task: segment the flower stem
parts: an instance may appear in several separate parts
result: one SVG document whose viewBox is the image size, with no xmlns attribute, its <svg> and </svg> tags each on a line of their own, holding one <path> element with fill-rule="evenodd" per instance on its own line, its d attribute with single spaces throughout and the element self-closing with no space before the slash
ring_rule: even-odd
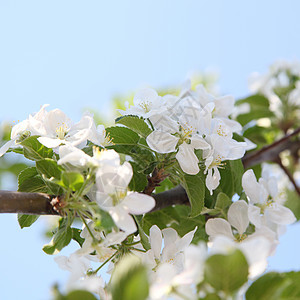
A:
<svg viewBox="0 0 300 300">
<path fill-rule="evenodd" d="M 82 214 L 78 212 L 78 214 L 85 225 L 89 233 L 93 239 L 94 241 L 98 241 L 93 234 L 88 225 L 86 221 L 82 215 L 80 215 Z"/>
<path fill-rule="evenodd" d="M 95 274 L 105 265 L 114 257 L 116 256 L 116 254 L 120 251 L 116 251 L 116 252 L 103 262 L 95 271 L 94 271 L 90 273 Z"/>
</svg>

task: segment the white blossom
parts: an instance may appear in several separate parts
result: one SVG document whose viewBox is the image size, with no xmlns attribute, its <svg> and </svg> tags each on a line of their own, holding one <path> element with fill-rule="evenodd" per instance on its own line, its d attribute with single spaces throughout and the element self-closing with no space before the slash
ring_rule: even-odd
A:
<svg viewBox="0 0 300 300">
<path fill-rule="evenodd" d="M 290 209 L 277 202 L 278 191 L 277 184 L 275 177 L 264 178 L 260 178 L 257 183 L 253 170 L 250 169 L 243 174 L 242 181 L 242 185 L 249 200 L 250 201 L 248 215 L 249 213 L 249 218 L 252 224 L 254 224 L 257 228 L 261 228 L 262 226 L 266 226 L 278 233 L 280 232 L 282 225 L 286 225 L 294 223 L 296 219 L 294 215 Z"/>
</svg>

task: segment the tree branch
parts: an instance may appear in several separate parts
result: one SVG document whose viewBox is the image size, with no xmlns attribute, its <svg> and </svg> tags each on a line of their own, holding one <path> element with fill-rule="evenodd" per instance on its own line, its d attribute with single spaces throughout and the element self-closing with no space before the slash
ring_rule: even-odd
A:
<svg viewBox="0 0 300 300">
<path fill-rule="evenodd" d="M 292 183 L 295 189 L 295 190 L 298 194 L 300 197 L 300 189 L 297 184 L 293 176 L 289 170 L 284 166 L 280 157 L 278 155 L 277 159 L 274 160 L 274 162 L 278 164 L 288 177 L 289 179 Z"/>
<path fill-rule="evenodd" d="M 287 149 L 288 149 L 292 152 L 300 148 L 300 140 L 298 139 L 297 139 L 293 141 L 290 139 L 300 133 L 300 127 L 290 134 L 285 136 L 279 140 L 270 145 L 266 146 L 259 150 L 253 153 L 246 155 L 242 158 L 242 162 L 243 162 L 245 168 L 248 168 L 266 161 L 273 161 L 278 157 L 281 152 Z"/>
<path fill-rule="evenodd" d="M 39 193 L 26 193 L 20 192 L 0 191 L 0 213 L 18 213 L 27 214 L 50 215 L 59 215 L 60 196 L 56 196 Z M 292 140 L 293 137 L 300 133 L 300 128 L 295 130 L 295 131 L 270 145 L 265 147 L 253 153 L 247 155 L 242 159 L 245 169 L 265 161 L 276 161 L 280 153 L 288 148 L 293 153 L 299 152 L 300 144 L 300 139 Z M 155 206 L 151 212 L 157 211 L 166 207 L 178 204 L 185 205 L 189 205 L 189 201 L 186 193 L 182 186 L 180 185 L 172 189 L 158 194 L 152 194 L 156 202 Z M 150 194 L 161 179 L 164 175 L 159 173 L 149 180 L 148 186 L 144 193 Z M 300 189 L 295 186 L 296 190 Z"/>
<path fill-rule="evenodd" d="M 166 207 L 178 204 L 179 205 L 189 205 L 189 200 L 187 195 L 184 189 L 181 185 L 178 185 L 178 186 L 174 188 L 164 192 L 156 194 L 152 194 L 156 202 L 156 203 L 155 207 L 149 212 L 153 212 L 159 210 L 160 210 Z"/>
<path fill-rule="evenodd" d="M 0 191 L 0 213 L 17 213 L 39 215 L 58 215 L 58 211 L 54 209 L 54 205 L 50 203 L 55 203 L 57 198 L 58 197 L 54 196 L 40 193 L 30 193 L 18 192 L 4 191 Z"/>
</svg>

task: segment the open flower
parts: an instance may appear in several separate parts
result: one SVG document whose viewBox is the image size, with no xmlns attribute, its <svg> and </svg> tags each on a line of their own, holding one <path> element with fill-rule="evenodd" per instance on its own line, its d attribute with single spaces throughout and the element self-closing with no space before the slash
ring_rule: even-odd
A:
<svg viewBox="0 0 300 300">
<path fill-rule="evenodd" d="M 205 167 L 206 165 L 205 173 L 207 173 L 206 181 L 206 185 L 210 193 L 218 187 L 221 177 L 218 168 L 224 168 L 224 164 L 223 161 L 228 160 L 233 160 L 241 158 L 244 155 L 247 144 L 243 142 L 238 142 L 224 135 L 222 130 L 220 134 L 212 134 L 207 136 L 206 140 L 211 146 L 209 151 L 205 150 L 203 154 L 205 161 Z"/>
<path fill-rule="evenodd" d="M 150 234 L 149 238 L 151 247 L 152 248 L 144 254 L 139 255 L 142 259 L 151 269 L 155 269 L 159 265 L 165 263 L 171 264 L 175 267 L 177 271 L 181 271 L 183 268 L 184 256 L 183 252 L 190 244 L 192 240 L 197 227 L 192 231 L 188 233 L 181 238 L 173 228 L 166 228 L 161 231 L 155 224 L 150 229 Z"/>
<path fill-rule="evenodd" d="M 46 114 L 43 124 L 44 127 L 39 134 L 40 136 L 38 139 L 40 143 L 49 148 L 56 148 L 62 144 L 69 144 L 76 147 L 80 148 L 84 147 L 91 134 L 91 131 L 94 125 L 94 122 L 92 116 L 86 113 L 79 122 L 75 124 L 59 109 L 54 109 Z"/>
<path fill-rule="evenodd" d="M 124 110 L 117 110 L 123 115 L 134 115 L 139 116 L 144 118 L 148 118 L 156 114 L 161 114 L 162 110 L 164 110 L 163 102 L 163 98 L 159 96 L 155 90 L 149 88 L 145 88 L 138 91 L 135 95 L 133 101 L 134 105 L 130 107 L 129 106 L 127 102 L 126 104 L 127 108 L 124 112 Z"/>
<path fill-rule="evenodd" d="M 150 196 L 143 194 L 128 191 L 128 186 L 133 174 L 132 168 L 129 162 L 124 162 L 121 166 L 119 155 L 113 150 L 111 150 L 110 155 L 105 155 L 106 151 L 103 151 L 101 162 L 101 167 L 96 170 L 96 187 L 89 195 L 91 199 L 97 202 L 100 208 L 110 213 L 111 216 L 117 226 L 128 234 L 134 233 L 137 229 L 136 225 L 131 215 L 141 215 L 151 210 L 155 205 L 155 200 Z"/>
<path fill-rule="evenodd" d="M 278 233 L 280 226 L 294 223 L 296 219 L 292 211 L 277 201 L 278 192 L 277 183 L 275 177 L 271 177 L 267 179 L 261 177 L 257 183 L 253 170 L 250 169 L 245 172 L 242 178 L 242 185 L 248 198 L 250 202 L 249 207 L 249 218 L 252 224 L 254 224 L 257 228 L 261 228 L 262 226 L 266 226 Z"/>
<path fill-rule="evenodd" d="M 16 146 L 16 145 L 27 137 L 31 135 L 39 135 L 40 133 L 43 129 L 43 125 L 42 124 L 47 113 L 45 109 L 48 105 L 43 105 L 40 110 L 36 113 L 32 115 L 29 115 L 29 118 L 13 126 L 11 133 L 11 140 L 4 144 L 0 149 L 0 157 L 4 155 L 8 150 L 10 148 Z"/>
<path fill-rule="evenodd" d="M 209 219 L 206 224 L 205 228 L 211 242 L 209 244 L 213 252 L 218 253 L 226 253 L 235 249 L 239 249 L 244 253 L 249 265 L 250 278 L 253 278 L 261 274 L 265 269 L 267 265 L 267 257 L 273 254 L 276 243 L 275 234 L 267 228 L 262 228 L 261 230 L 257 231 L 250 235 L 247 235 L 246 230 L 249 224 L 248 211 L 248 204 L 243 200 L 239 200 L 231 205 L 228 211 L 228 221 L 224 219 L 220 218 Z"/>
<path fill-rule="evenodd" d="M 206 112 L 210 110 L 207 108 L 199 110 L 199 118 L 187 118 L 188 115 L 183 114 L 177 123 L 167 116 L 156 118 L 154 125 L 159 129 L 149 134 L 146 140 L 150 148 L 159 153 L 169 153 L 177 151 L 176 158 L 182 170 L 186 173 L 192 175 L 196 175 L 199 171 L 199 160 L 194 151 L 196 149 L 209 150 L 211 146 L 207 143 L 199 132 L 197 120 L 205 118 Z"/>
</svg>

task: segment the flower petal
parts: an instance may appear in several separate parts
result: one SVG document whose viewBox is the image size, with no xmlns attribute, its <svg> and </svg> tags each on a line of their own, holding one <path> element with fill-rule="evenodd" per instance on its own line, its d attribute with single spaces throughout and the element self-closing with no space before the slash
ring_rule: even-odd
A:
<svg viewBox="0 0 300 300">
<path fill-rule="evenodd" d="M 161 249 L 162 245 L 162 235 L 161 231 L 158 227 L 157 225 L 153 225 L 150 229 L 150 241 L 151 249 L 153 250 L 155 258 L 158 259 L 160 258 Z"/>
<path fill-rule="evenodd" d="M 256 178 L 252 169 L 249 169 L 243 174 L 242 179 L 242 185 L 244 190 L 246 194 L 249 198 L 252 203 L 259 203 L 260 201 L 259 192 L 261 188 L 260 187 L 256 180 Z"/>
<path fill-rule="evenodd" d="M 131 192 L 133 193 L 128 194 L 122 202 L 122 206 L 126 207 L 126 208 L 131 214 L 140 215 L 149 212 L 155 205 L 155 201 L 153 197 L 143 194 L 135 192 Z"/>
<path fill-rule="evenodd" d="M 11 140 L 7 142 L 0 148 L 0 157 L 4 155 L 9 149 L 11 147 L 14 145 L 15 145 L 15 140 Z"/>
<path fill-rule="evenodd" d="M 260 214 L 260 208 L 251 204 L 249 204 L 248 209 L 248 214 L 249 220 L 255 227 L 260 228 L 262 225 L 262 216 Z"/>
<path fill-rule="evenodd" d="M 228 211 L 228 220 L 231 225 L 237 229 L 239 234 L 242 235 L 246 230 L 249 224 L 248 211 L 248 207 L 247 203 L 243 200 L 239 200 L 239 201 L 233 203 L 230 207 Z"/>
<path fill-rule="evenodd" d="M 231 239 L 232 240 L 234 240 L 234 235 L 233 237 L 231 226 L 229 222 L 221 218 L 215 218 L 213 219 L 209 219 L 206 223 L 205 228 L 206 232 L 212 239 L 220 235 L 223 236 L 225 236 Z"/>
<path fill-rule="evenodd" d="M 273 203 L 273 204 L 265 209 L 265 214 L 268 219 L 270 221 L 280 225 L 288 225 L 293 223 L 297 220 L 296 219 L 292 211 L 288 208 L 279 204 L 275 203 Z"/>
<path fill-rule="evenodd" d="M 49 137 L 39 137 L 38 140 L 39 142 L 48 148 L 55 148 L 62 144 L 63 143 L 64 145 L 65 141 L 64 140 L 51 138 Z"/>
<path fill-rule="evenodd" d="M 177 154 L 176 153 L 176 158 L 182 170 L 186 173 L 190 175 L 196 175 L 199 171 L 199 167 L 198 165 L 199 161 L 197 157 L 194 152 L 194 148 L 190 145 L 185 142 L 179 146 L 179 150 Z"/>
<path fill-rule="evenodd" d="M 208 173 L 206 179 L 206 185 L 209 191 L 212 196 L 212 191 L 216 189 L 219 185 L 221 177 L 219 171 L 217 167 L 213 167 L 208 169 Z M 214 172 L 214 173 L 211 172 L 215 171 Z"/>
<path fill-rule="evenodd" d="M 134 233 L 137 229 L 136 225 L 133 219 L 129 214 L 122 206 L 118 205 L 110 209 L 109 212 L 112 218 L 117 226 L 124 231 L 129 235 L 130 233 Z"/>
<path fill-rule="evenodd" d="M 175 152 L 175 148 L 179 139 L 169 133 L 157 130 L 158 131 L 154 131 L 148 135 L 146 141 L 150 148 L 155 151 L 161 153 L 166 153 Z"/>
</svg>

